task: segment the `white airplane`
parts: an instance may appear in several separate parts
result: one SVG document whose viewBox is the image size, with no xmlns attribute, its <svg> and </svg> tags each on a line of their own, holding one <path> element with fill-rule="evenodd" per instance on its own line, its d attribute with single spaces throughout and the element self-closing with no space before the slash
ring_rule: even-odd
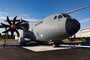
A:
<svg viewBox="0 0 90 60">
<path fill-rule="evenodd" d="M 52 41 L 54 45 L 55 46 L 59 46 L 59 45 L 62 40 L 67 38 L 73 35 L 78 32 L 78 31 L 80 28 L 80 23 L 75 19 L 68 15 L 69 14 L 76 11 L 89 7 L 87 6 L 80 8 L 69 12 L 63 13 L 57 13 L 44 18 L 44 19 L 41 20 L 36 22 L 22 22 L 21 20 L 23 19 L 20 19 L 20 21 L 21 22 L 19 22 L 15 24 L 15 23 L 17 20 L 16 21 L 17 15 L 12 21 L 10 20 L 9 19 L 7 15 L 7 22 L 11 25 L 8 25 L 1 23 L 2 26 L 6 28 L 10 28 L 2 33 L 6 33 L 10 31 L 11 31 L 11 36 L 13 36 L 13 33 L 16 32 L 18 34 L 19 38 L 19 43 L 21 44 L 25 44 L 31 41 L 37 41 L 35 42 L 39 43 L 47 41 Z M 22 30 L 19 30 L 19 32 L 16 30 L 20 29 Z"/>
</svg>

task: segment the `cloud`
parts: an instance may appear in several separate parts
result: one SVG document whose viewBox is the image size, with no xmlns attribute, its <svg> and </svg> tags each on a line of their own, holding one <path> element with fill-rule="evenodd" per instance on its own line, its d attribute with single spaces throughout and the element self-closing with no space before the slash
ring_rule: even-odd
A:
<svg viewBox="0 0 90 60">
<path fill-rule="evenodd" d="M 4 12 L 0 12 L 0 16 L 2 14 L 8 14 L 10 13 Z"/>
<path fill-rule="evenodd" d="M 29 18 L 23 18 L 23 20 L 32 21 L 39 21 L 39 19 Z"/>
<path fill-rule="evenodd" d="M 90 26 L 86 25 L 81 25 L 81 29 L 90 28 Z"/>
<path fill-rule="evenodd" d="M 10 13 L 7 12 L 0 12 L 0 23 L 2 22 L 2 23 L 7 24 L 6 22 L 3 21 L 7 19 L 7 15 L 10 14 L 9 19 L 12 20 L 15 16 L 12 16 Z M 22 18 L 24 20 L 30 21 L 31 23 L 32 21 L 38 21 L 39 19 L 31 18 L 31 17 L 29 17 L 29 15 L 26 14 L 21 14 L 22 15 Z M 0 29 L 0 33 L 5 30 L 4 28 Z M 20 19 L 20 17 L 17 17 L 17 19 Z M 0 24 L 1 25 L 1 24 Z"/>
<path fill-rule="evenodd" d="M 5 20 L 7 18 L 2 16 L 0 18 L 1 20 Z"/>
<path fill-rule="evenodd" d="M 90 18 L 87 18 L 85 19 L 78 21 L 81 23 L 90 22 Z"/>
<path fill-rule="evenodd" d="M 25 14 L 20 14 L 24 17 L 21 19 L 29 21 L 38 21 L 40 19 L 35 19 L 30 17 L 29 15 Z M 19 16 L 18 18 L 20 18 Z"/>
<path fill-rule="evenodd" d="M 35 21 L 39 21 L 39 19 L 29 18 L 23 18 L 21 19 L 26 20 L 31 22 Z M 6 20 L 6 16 L 4 17 L 5 16 L 0 16 L 0 24 L 1 22 L 5 23 L 4 20 Z M 0 29 L 0 33 L 6 29 L 1 28 L 3 29 Z M 15 17 L 9 17 L 10 20 L 14 18 Z M 19 19 L 20 19 L 20 17 L 16 18 Z"/>
<path fill-rule="evenodd" d="M 0 22 L 3 22 L 3 20 L 6 20 L 6 15 L 10 13 L 6 12 L 0 12 Z"/>
<path fill-rule="evenodd" d="M 6 20 L 7 18 L 7 16 L 0 15 L 0 20 Z M 11 20 L 15 17 L 9 17 L 10 21 Z"/>
<path fill-rule="evenodd" d="M 7 16 L 0 16 L 0 22 L 5 22 L 3 21 L 7 19 Z M 9 17 L 10 21 L 11 20 L 15 17 Z"/>
<path fill-rule="evenodd" d="M 23 20 L 32 21 L 39 21 L 39 19 L 29 18 L 22 18 Z M 0 16 L 0 20 L 6 20 L 6 17 L 8 16 Z M 11 20 L 15 17 L 9 17 L 10 21 Z M 20 19 L 20 17 L 17 17 L 17 19 Z"/>
<path fill-rule="evenodd" d="M 3 23 L 5 19 L 6 21 L 6 17 L 4 16 L 0 16 L 0 24 L 2 21 Z"/>
</svg>

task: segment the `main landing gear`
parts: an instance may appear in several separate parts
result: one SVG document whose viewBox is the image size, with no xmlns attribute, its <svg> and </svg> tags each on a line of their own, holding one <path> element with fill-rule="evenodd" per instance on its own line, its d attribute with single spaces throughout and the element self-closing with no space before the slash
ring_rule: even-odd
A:
<svg viewBox="0 0 90 60">
<path fill-rule="evenodd" d="M 63 42 L 60 40 L 54 40 L 56 41 L 52 41 L 52 46 L 55 47 L 59 47 L 61 45 L 59 44 Z"/>
</svg>

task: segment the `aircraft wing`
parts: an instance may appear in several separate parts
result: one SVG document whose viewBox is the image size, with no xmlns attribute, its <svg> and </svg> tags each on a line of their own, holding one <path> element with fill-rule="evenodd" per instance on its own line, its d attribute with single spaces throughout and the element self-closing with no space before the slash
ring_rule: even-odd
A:
<svg viewBox="0 0 90 60">
<path fill-rule="evenodd" d="M 68 12 L 64 13 L 67 14 L 69 14 L 75 12 L 79 10 L 85 9 L 86 8 L 90 6 L 86 6 L 81 8 Z"/>
</svg>

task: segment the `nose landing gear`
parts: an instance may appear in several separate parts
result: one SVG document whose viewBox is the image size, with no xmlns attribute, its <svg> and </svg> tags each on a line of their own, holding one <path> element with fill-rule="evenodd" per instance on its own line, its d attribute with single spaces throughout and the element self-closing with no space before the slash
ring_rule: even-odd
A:
<svg viewBox="0 0 90 60">
<path fill-rule="evenodd" d="M 59 44 L 63 42 L 60 40 L 55 40 L 54 42 L 53 40 L 52 46 L 55 47 L 59 47 L 61 45 Z"/>
</svg>

